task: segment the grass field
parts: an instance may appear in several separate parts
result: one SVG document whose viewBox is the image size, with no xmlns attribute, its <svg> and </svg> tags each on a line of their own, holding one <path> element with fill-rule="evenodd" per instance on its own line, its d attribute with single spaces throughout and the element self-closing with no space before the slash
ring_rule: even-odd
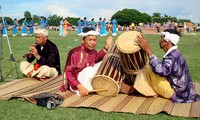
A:
<svg viewBox="0 0 200 120">
<path fill-rule="evenodd" d="M 67 120 L 78 120 L 82 119 L 87 120 L 141 120 L 151 119 L 155 120 L 166 119 L 171 119 L 175 120 L 184 119 L 188 119 L 186 118 L 170 116 L 165 113 L 160 113 L 156 115 L 137 115 L 126 113 L 112 113 L 114 112 L 109 113 L 103 112 L 95 109 L 81 108 L 60 108 L 58 107 L 53 110 L 49 110 L 45 108 L 37 106 L 26 101 L 15 99 L 7 101 L 0 101 L 0 120 L 10 120 L 14 119 L 29 120 L 29 119 L 36 120 L 52 119 Z M 30 36 L 24 37 L 19 36 L 13 37 L 11 32 L 9 32 L 9 39 L 13 54 L 15 58 L 19 59 L 20 62 L 17 63 L 3 59 L 1 60 L 2 70 L 2 75 L 4 79 L 4 82 L 10 81 L 14 79 L 22 78 L 24 77 L 21 73 L 19 69 L 19 63 L 24 60 L 25 60 L 22 56 L 27 52 L 31 44 L 35 43 L 35 36 L 29 37 Z M 189 68 L 193 81 L 197 81 L 200 82 L 200 74 L 199 76 L 200 68 L 200 32 L 194 33 L 188 33 L 182 36 L 179 43 L 179 49 L 183 54 L 188 64 Z M 62 37 L 58 36 L 59 32 L 57 31 L 49 31 L 49 39 L 54 42 L 57 46 L 60 54 L 62 73 L 64 68 L 67 56 L 70 49 L 81 44 L 81 37 L 77 36 L 75 31 L 70 31 L 68 37 Z M 160 36 L 158 35 L 145 35 L 149 42 L 155 54 L 161 59 L 164 54 L 164 52 L 159 48 L 158 43 Z M 3 54 L 2 57 L 5 58 L 9 58 L 10 54 L 6 38 L 3 38 L 2 46 L 0 46 Z M 98 43 L 96 47 L 98 51 L 103 48 L 105 41 L 107 37 L 98 37 Z M 118 37 L 113 37 L 115 41 Z"/>
</svg>

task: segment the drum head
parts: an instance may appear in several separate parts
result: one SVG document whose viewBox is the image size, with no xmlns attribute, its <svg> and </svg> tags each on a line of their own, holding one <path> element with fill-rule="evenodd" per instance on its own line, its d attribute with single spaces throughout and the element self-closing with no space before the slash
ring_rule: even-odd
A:
<svg viewBox="0 0 200 120">
<path fill-rule="evenodd" d="M 107 89 L 104 91 L 100 91 L 96 92 L 97 94 L 105 96 L 116 96 L 119 92 L 120 88 L 119 90 L 119 86 L 118 83 L 111 78 L 107 76 L 103 75 L 98 75 L 94 77 L 92 81 L 92 86 L 94 90 L 99 89 Z"/>
<path fill-rule="evenodd" d="M 116 41 L 117 47 L 121 52 L 126 53 L 134 53 L 140 50 L 140 47 L 136 41 L 137 41 L 137 35 L 140 35 L 140 33 L 135 31 L 129 31 L 127 32 L 122 33 L 119 37 L 118 37 Z"/>
</svg>

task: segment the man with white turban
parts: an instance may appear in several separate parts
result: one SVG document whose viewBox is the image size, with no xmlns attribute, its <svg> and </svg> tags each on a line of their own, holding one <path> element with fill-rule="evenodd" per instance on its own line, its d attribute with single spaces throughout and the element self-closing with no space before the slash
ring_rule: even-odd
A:
<svg viewBox="0 0 200 120">
<path fill-rule="evenodd" d="M 20 67 L 21 72 L 29 77 L 35 77 L 39 79 L 44 79 L 48 78 L 55 77 L 60 74 L 61 74 L 60 65 L 60 61 L 59 52 L 56 45 L 48 39 L 48 31 L 44 28 L 40 27 L 36 27 L 34 31 L 36 38 L 36 43 L 30 46 L 29 49 L 29 53 L 24 56 L 25 58 L 26 56 L 27 61 L 25 61 L 21 62 Z M 33 65 L 32 63 L 36 58 L 36 64 Z"/>
<path fill-rule="evenodd" d="M 113 43 L 113 39 L 111 36 L 107 38 L 104 48 L 98 52 L 97 52 L 95 48 L 97 44 L 97 36 L 100 34 L 97 32 L 92 28 L 89 28 L 87 27 L 83 29 L 82 36 L 82 44 L 70 50 L 70 51 L 68 54 L 68 55 L 65 68 L 65 73 L 68 85 L 69 85 L 69 89 L 74 92 L 78 95 L 81 96 L 85 96 L 89 94 L 89 92 L 88 91 L 93 89 L 91 84 L 92 78 L 95 74 L 98 69 L 99 65 L 100 67 L 100 62 L 104 57 L 106 53 L 106 52 L 111 45 L 112 41 Z M 64 91 L 64 86 L 61 86 L 61 91 Z"/>
<path fill-rule="evenodd" d="M 160 95 L 166 98 L 170 98 L 174 103 L 183 103 L 194 102 L 200 100 L 200 96 L 195 92 L 194 88 L 187 64 L 183 56 L 179 50 L 177 45 L 179 41 L 180 37 L 180 36 L 179 32 L 173 29 L 167 29 L 160 33 L 161 37 L 159 44 L 162 49 L 164 50 L 165 54 L 163 57 L 163 61 L 161 61 L 154 55 L 152 50 L 149 45 L 147 40 L 146 39 L 143 35 L 137 37 L 138 41 L 138 43 L 143 50 L 146 51 L 150 58 L 149 65 L 145 66 L 143 70 L 145 75 L 143 76 L 148 76 L 148 80 L 147 78 L 146 81 L 140 80 L 142 81 L 136 80 L 135 85 L 137 90 L 143 94 L 146 94 L 145 89 L 138 85 L 139 81 L 141 84 L 141 82 L 145 83 L 146 86 L 147 82 L 149 85 L 155 93 L 155 95 Z"/>
</svg>

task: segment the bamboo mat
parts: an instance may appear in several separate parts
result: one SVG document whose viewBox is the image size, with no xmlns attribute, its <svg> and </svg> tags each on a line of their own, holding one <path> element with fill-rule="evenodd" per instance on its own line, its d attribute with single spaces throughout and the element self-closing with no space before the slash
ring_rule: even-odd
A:
<svg viewBox="0 0 200 120">
<path fill-rule="evenodd" d="M 72 107 L 77 108 L 82 107 L 91 108 L 95 108 L 102 111 L 107 112 L 123 112 L 137 114 L 150 114 L 152 115 L 157 114 L 161 112 L 164 112 L 170 115 L 174 116 L 191 117 L 200 118 L 200 101 L 192 103 L 187 103 L 173 104 L 170 100 L 162 98 L 163 97 L 145 97 L 141 95 L 137 95 L 131 96 L 123 94 L 119 94 L 115 97 L 106 97 L 95 94 L 91 94 L 87 96 L 83 97 L 80 97 L 73 93 L 69 91 L 64 92 L 60 93 L 59 88 L 62 83 L 63 77 L 61 76 L 56 77 L 58 78 L 46 80 L 42 82 L 31 78 L 27 78 L 16 80 L 2 84 L 0 86 L 0 100 L 8 100 L 12 98 L 28 98 L 33 95 L 44 92 L 51 92 L 60 94 L 65 98 L 64 102 L 59 106 L 62 107 Z M 200 95 L 200 83 L 195 82 L 194 84 L 196 92 Z"/>
</svg>

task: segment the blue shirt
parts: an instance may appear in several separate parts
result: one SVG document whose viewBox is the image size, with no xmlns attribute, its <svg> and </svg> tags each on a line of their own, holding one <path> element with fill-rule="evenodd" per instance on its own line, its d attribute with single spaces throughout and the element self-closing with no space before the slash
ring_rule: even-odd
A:
<svg viewBox="0 0 200 120">
<path fill-rule="evenodd" d="M 83 26 L 84 28 L 88 26 L 88 21 L 86 20 L 83 21 Z"/>
</svg>

